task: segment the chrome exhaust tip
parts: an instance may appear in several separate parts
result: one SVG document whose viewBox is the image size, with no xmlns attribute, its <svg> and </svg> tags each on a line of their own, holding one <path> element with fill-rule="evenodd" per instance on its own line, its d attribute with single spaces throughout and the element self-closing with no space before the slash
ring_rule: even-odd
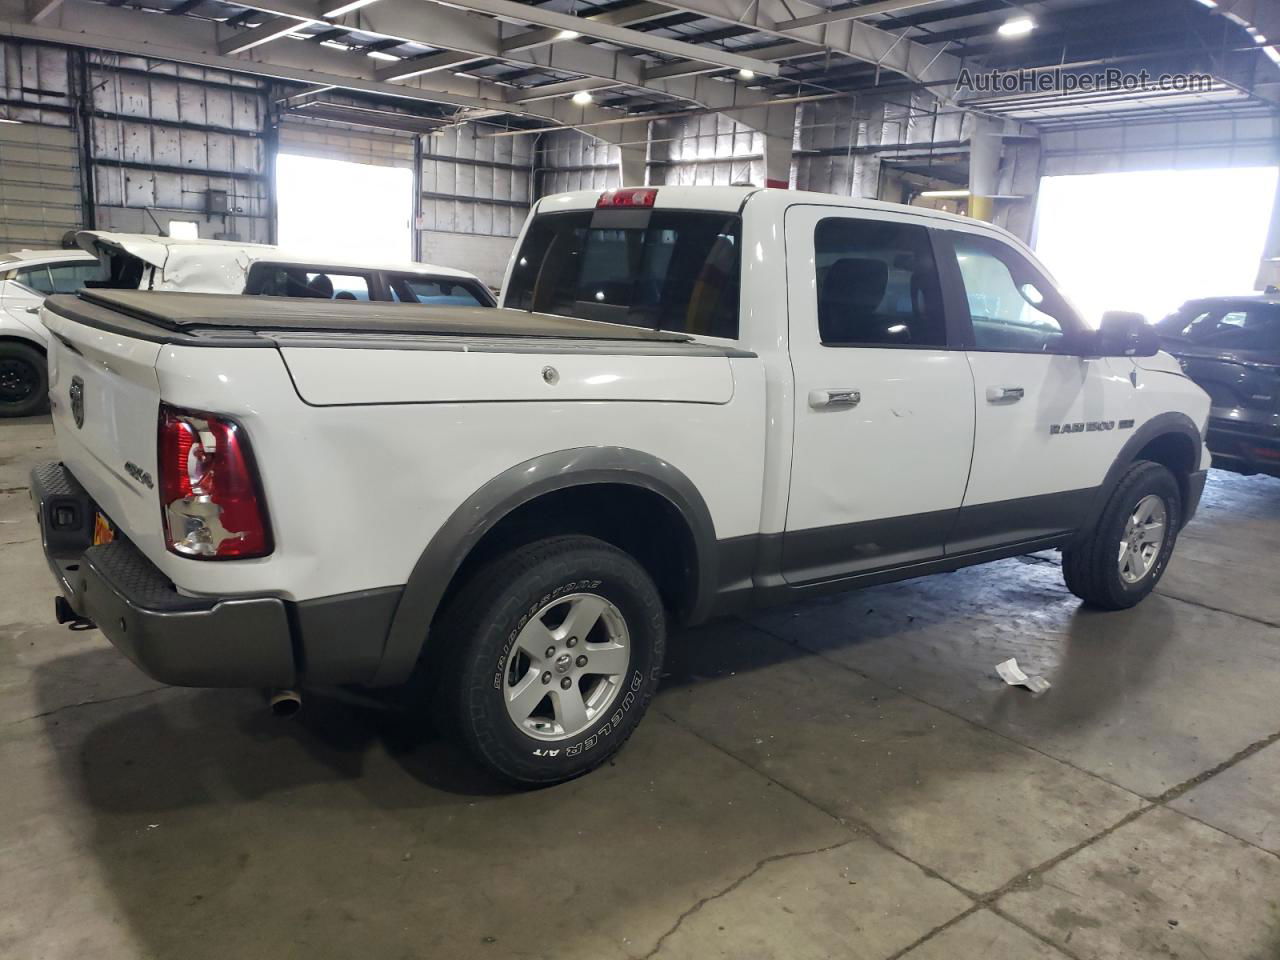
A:
<svg viewBox="0 0 1280 960">
<path fill-rule="evenodd" d="M 299 692 L 292 690 L 275 690 L 270 693 L 268 703 L 271 713 L 278 718 L 289 718 L 294 716 L 302 709 L 302 699 Z"/>
</svg>

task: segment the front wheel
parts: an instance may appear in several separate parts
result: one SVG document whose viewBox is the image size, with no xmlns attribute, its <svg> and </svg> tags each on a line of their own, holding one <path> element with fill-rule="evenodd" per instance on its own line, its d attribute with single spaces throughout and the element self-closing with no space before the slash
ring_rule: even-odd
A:
<svg viewBox="0 0 1280 960">
<path fill-rule="evenodd" d="M 34 346 L 23 343 L 9 341 L 0 343 L 0 417 L 15 417 L 28 416 L 44 412 L 48 407 L 48 382 L 47 363 L 44 354 Z"/>
<path fill-rule="evenodd" d="M 1153 590 L 1163 574 L 1173 550 L 1181 526 L 1182 498 L 1177 481 L 1168 469 L 1154 462 L 1140 461 L 1129 468 L 1117 485 L 1091 534 L 1079 543 L 1063 550 L 1063 573 L 1068 589 L 1090 605 L 1107 610 L 1119 610 L 1134 606 Z"/>
<path fill-rule="evenodd" d="M 441 652 L 425 665 L 440 672 L 436 679 L 438 707 L 478 761 L 504 778 L 523 785 L 543 785 L 564 781 L 585 773 L 615 754 L 638 725 L 657 687 L 665 646 L 665 617 L 662 601 L 650 576 L 631 556 L 602 541 L 584 536 L 562 536 L 519 547 L 478 570 L 457 595 L 439 623 L 431 648 Z"/>
</svg>

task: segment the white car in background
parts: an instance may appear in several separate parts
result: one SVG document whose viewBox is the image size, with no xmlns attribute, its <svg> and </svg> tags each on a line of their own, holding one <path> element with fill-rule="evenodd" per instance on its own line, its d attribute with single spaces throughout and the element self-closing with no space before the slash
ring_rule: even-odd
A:
<svg viewBox="0 0 1280 960">
<path fill-rule="evenodd" d="M 53 293 L 73 293 L 90 281 L 104 276 L 101 264 L 93 255 L 81 250 L 26 250 L 0 255 L 0 416 L 24 416 L 39 412 L 47 406 L 47 375 L 45 364 L 47 333 L 38 316 L 44 297 Z"/>
<path fill-rule="evenodd" d="M 413 262 L 394 263 L 318 258 L 289 252 L 275 246 L 228 241 L 198 240 L 83 230 L 75 235 L 81 250 L 24 251 L 0 257 L 0 417 L 32 415 L 46 409 L 48 382 L 45 360 L 48 335 L 38 317 L 40 304 L 51 293 L 73 293 L 84 287 L 414 303 L 442 306 L 494 307 L 495 297 L 475 275 L 460 270 Z"/>
</svg>

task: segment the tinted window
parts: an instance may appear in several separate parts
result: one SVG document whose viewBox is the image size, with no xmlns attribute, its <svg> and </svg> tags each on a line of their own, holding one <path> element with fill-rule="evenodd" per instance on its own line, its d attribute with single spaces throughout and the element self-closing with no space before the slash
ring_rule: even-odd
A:
<svg viewBox="0 0 1280 960">
<path fill-rule="evenodd" d="M 106 273 L 101 264 L 96 261 L 81 261 L 50 265 L 49 272 L 54 293 L 74 293 L 91 282 L 105 279 Z"/>
<path fill-rule="evenodd" d="M 245 292 L 251 295 L 369 301 L 371 287 L 370 276 L 366 274 L 340 273 L 299 266 L 260 264 L 252 268 Z"/>
<path fill-rule="evenodd" d="M 387 279 L 390 287 L 392 300 L 437 305 L 466 306 L 492 306 L 492 300 L 478 282 L 452 278 L 405 275 L 389 275 Z"/>
<path fill-rule="evenodd" d="M 947 345 L 940 285 L 929 237 L 925 227 L 850 218 L 833 218 L 820 221 L 815 232 L 815 257 L 819 329 L 823 345 L 848 345 L 853 344 L 940 347 Z"/>
<path fill-rule="evenodd" d="M 708 336 L 734 338 L 738 333 L 740 221 L 737 216 L 715 213 L 673 211 L 613 210 L 544 215 L 534 219 L 516 256 L 505 301 L 508 307 Z"/>
<path fill-rule="evenodd" d="M 54 292 L 52 279 L 47 265 L 40 265 L 18 270 L 14 276 L 17 281 L 31 290 L 48 295 Z"/>
<path fill-rule="evenodd" d="M 1160 334 L 1201 345 L 1239 350 L 1280 350 L 1280 304 L 1263 303 L 1220 306 L 1202 304 L 1189 304 L 1157 325 Z"/>
<path fill-rule="evenodd" d="M 1070 306 L 1034 266 L 1013 248 L 993 239 L 958 233 L 952 234 L 972 324 L 974 344 L 977 349 L 1005 352 L 1066 352 L 1071 338 L 1082 330 L 1083 325 Z"/>
</svg>

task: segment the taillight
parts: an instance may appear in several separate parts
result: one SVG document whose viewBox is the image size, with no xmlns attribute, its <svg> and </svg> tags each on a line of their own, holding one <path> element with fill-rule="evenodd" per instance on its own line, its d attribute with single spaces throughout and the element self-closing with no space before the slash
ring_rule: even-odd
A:
<svg viewBox="0 0 1280 960">
<path fill-rule="evenodd" d="M 604 192 L 597 201 L 596 208 L 618 208 L 653 207 L 656 199 L 657 190 L 652 188 L 624 188 Z"/>
<path fill-rule="evenodd" d="M 249 440 L 243 428 L 231 418 L 161 405 L 159 428 L 159 483 L 166 545 L 173 553 L 198 559 L 249 558 L 269 555 L 273 548 L 264 502 L 258 484 Z"/>
</svg>

